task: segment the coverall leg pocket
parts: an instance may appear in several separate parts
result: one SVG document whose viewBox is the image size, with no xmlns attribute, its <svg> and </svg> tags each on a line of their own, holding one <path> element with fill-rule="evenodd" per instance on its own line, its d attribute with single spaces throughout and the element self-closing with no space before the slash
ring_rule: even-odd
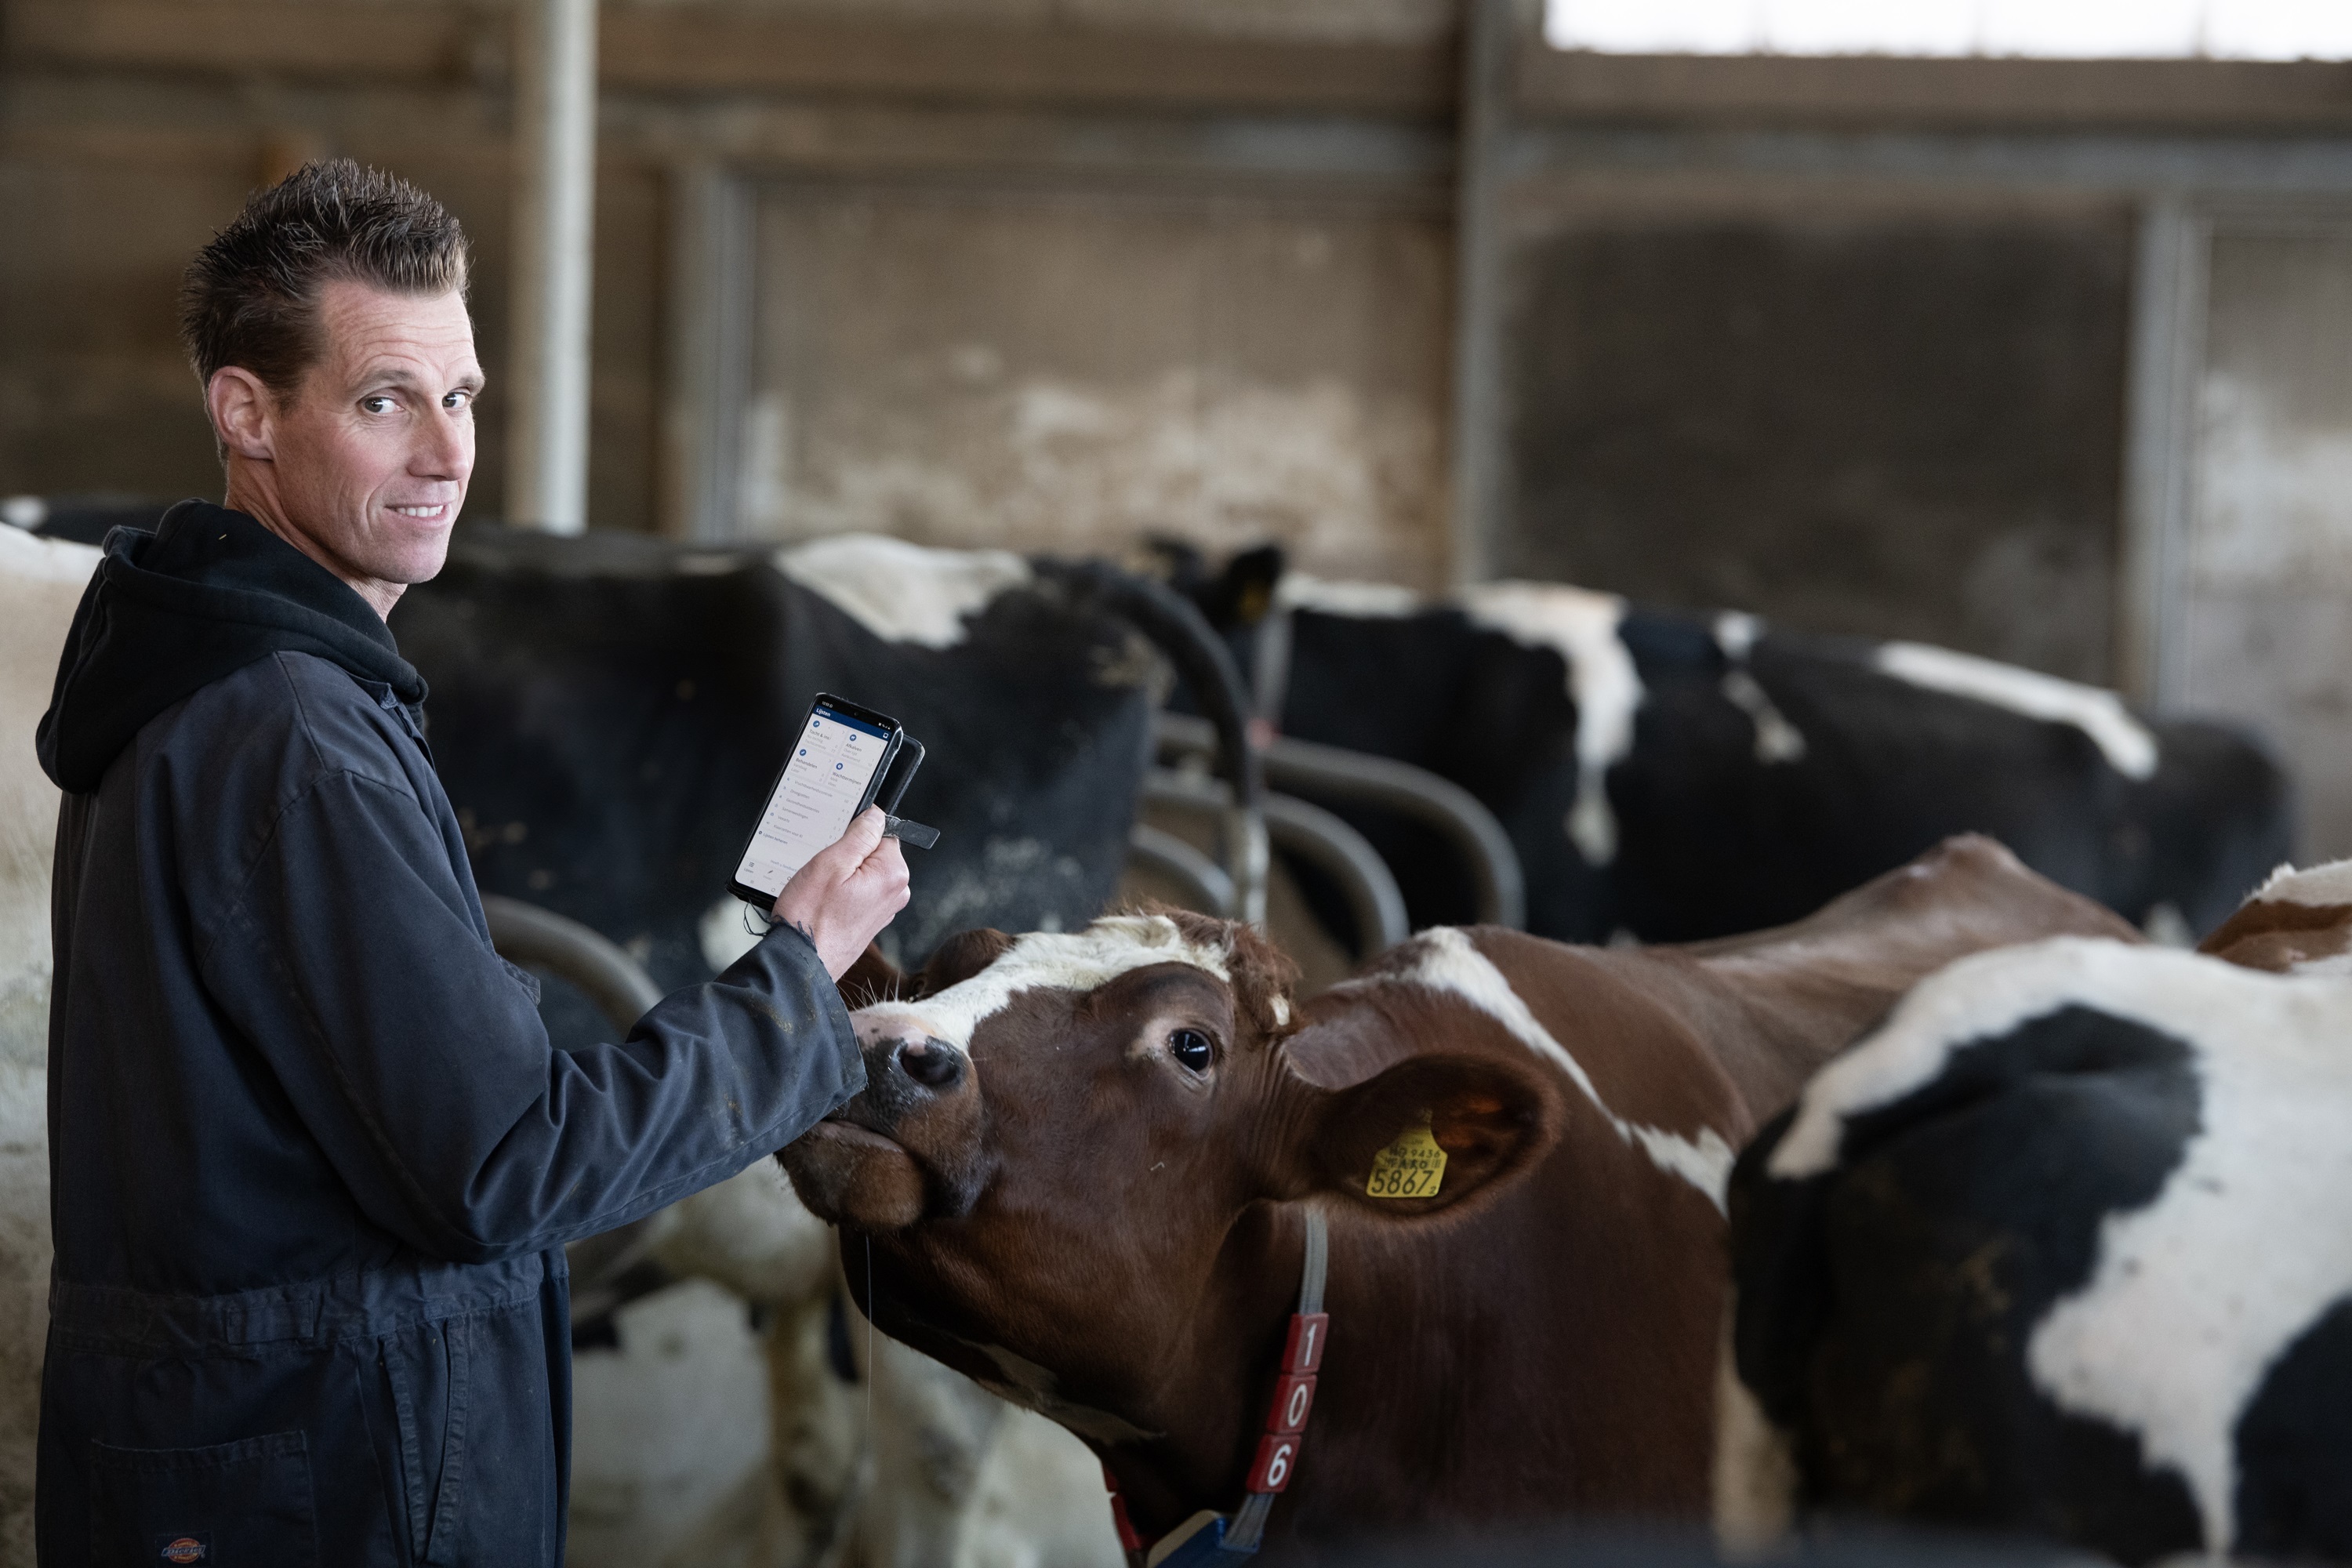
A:
<svg viewBox="0 0 2352 1568">
<path fill-rule="evenodd" d="M 157 1449 L 120 1447 L 92 1439 L 90 1446 L 92 1563 L 101 1568 L 242 1568 L 263 1564 L 316 1568 L 318 1559 L 314 1501 L 307 1434 L 299 1429 L 197 1448 Z"/>
<path fill-rule="evenodd" d="M 471 1373 L 472 1319 L 458 1317 L 417 1326 L 383 1345 L 383 1366 L 392 1396 L 396 1423 L 411 1552 L 416 1563 L 430 1564 L 456 1563 L 458 1524 L 464 1518 Z"/>
</svg>

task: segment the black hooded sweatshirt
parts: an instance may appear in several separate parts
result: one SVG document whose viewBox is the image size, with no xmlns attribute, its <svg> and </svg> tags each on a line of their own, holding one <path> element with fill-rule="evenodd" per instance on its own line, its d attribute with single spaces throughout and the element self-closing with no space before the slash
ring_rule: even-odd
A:
<svg viewBox="0 0 2352 1568">
<path fill-rule="evenodd" d="M 864 1084 L 845 1010 L 805 937 L 779 929 L 715 981 L 667 997 L 620 1043 L 572 1053 L 550 1047 L 530 977 L 494 954 L 454 814 L 434 773 L 420 726 L 425 686 L 373 610 L 344 584 L 246 515 L 193 500 L 171 510 L 153 534 L 118 529 L 76 616 L 38 741 L 41 763 L 64 791 L 55 862 L 49 1095 L 55 1255 L 37 1493 L 39 1560 L 50 1568 L 117 1562 L 551 1564 L 561 1562 L 570 1437 L 566 1241 L 619 1225 L 728 1176 L 793 1139 Z"/>
</svg>

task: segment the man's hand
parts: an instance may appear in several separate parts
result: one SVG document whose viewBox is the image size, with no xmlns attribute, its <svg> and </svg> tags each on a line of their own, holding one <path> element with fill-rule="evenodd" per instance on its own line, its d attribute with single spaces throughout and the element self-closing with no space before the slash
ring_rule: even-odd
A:
<svg viewBox="0 0 2352 1568">
<path fill-rule="evenodd" d="M 837 982 L 909 899 L 909 875 L 898 840 L 884 837 L 885 813 L 878 807 L 870 807 L 856 818 L 841 838 L 809 860 L 783 889 L 772 910 L 775 921 L 796 927 L 810 937 L 827 973 Z"/>
</svg>

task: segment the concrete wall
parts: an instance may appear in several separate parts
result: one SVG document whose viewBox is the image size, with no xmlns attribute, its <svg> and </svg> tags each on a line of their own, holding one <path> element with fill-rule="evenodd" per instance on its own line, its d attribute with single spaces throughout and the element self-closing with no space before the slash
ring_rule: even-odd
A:
<svg viewBox="0 0 2352 1568">
<path fill-rule="evenodd" d="M 195 391 L 173 334 L 173 298 L 184 260 L 253 189 L 314 154 L 347 154 L 408 174 L 454 208 L 476 241 L 473 305 L 490 387 L 480 407 L 481 454 L 468 514 L 502 512 L 509 18 L 499 3 L 390 8 L 356 0 L 152 5 L 139 0 L 7 0 L 0 5 L 0 191 L 14 240 L 0 252 L 0 493 L 109 493 L 155 499 L 218 492 L 219 476 Z M 1286 97 L 1425 109 L 1444 85 L 1452 0 L 896 0 L 683 6 L 621 2 L 604 5 L 605 82 L 598 195 L 591 523 L 633 530 L 658 527 L 677 433 L 663 434 L 676 373 L 669 337 L 676 196 L 692 171 L 930 166 L 1011 139 L 1016 162 L 1060 135 L 1069 105 L 1136 99 L 1228 106 Z M 1084 301 L 1102 314 L 1116 301 L 1096 291 Z"/>
<path fill-rule="evenodd" d="M 1179 535 L 1217 552 L 1282 539 L 1309 571 L 1439 586 L 1445 569 L 1443 449 L 1450 277 L 1448 225 L 1430 213 L 1260 196 L 839 183 L 769 188 L 759 198 L 756 236 L 757 348 L 741 443 L 743 531 L 778 538 L 869 528 L 937 543 L 1119 554 L 1146 534 Z"/>
<path fill-rule="evenodd" d="M 591 520 L 596 526 L 789 537 L 829 527 L 877 527 L 941 541 L 1118 552 L 1143 531 L 1181 532 L 1215 546 L 1284 537 L 1316 571 L 1433 584 L 1445 569 L 1460 5 L 1428 0 L 608 0 L 604 30 Z M 1739 604 L 1796 625 L 1926 637 L 2093 679 L 2110 677 L 2130 215 L 2156 193 L 2340 184 L 2352 100 L 2342 68 L 2168 63 L 1617 59 L 1521 47 L 1509 72 L 1503 158 L 1506 437 L 1499 565 L 1685 605 Z M 416 177 L 457 209 L 477 238 L 476 316 L 490 379 L 472 515 L 501 511 L 509 15 L 498 1 L 0 0 L 0 185 L 16 242 L 0 253 L 0 492 L 208 493 L 218 486 L 201 414 L 172 336 L 172 289 L 184 258 L 252 186 L 312 152 L 349 153 Z M 740 235 L 716 244 L 701 196 L 731 192 Z"/>
<path fill-rule="evenodd" d="M 1737 605 L 1793 626 L 1928 640 L 2099 683 L 2110 679 L 2131 233 L 2128 212 L 2113 203 L 2049 207 L 1790 191 L 1759 180 L 1742 191 L 1578 192 L 1528 206 L 1511 259 L 1512 498 L 1503 563 L 1510 574 L 1596 584 L 1652 602 L 1697 608 Z"/>
<path fill-rule="evenodd" d="M 2211 242 L 2205 356 L 2198 384 L 2199 439 L 2184 587 L 2185 705 L 2255 724 L 2280 746 L 2301 788 L 2301 854 L 2307 859 L 2352 856 L 2352 220 L 2333 230 L 2217 232 Z"/>
<path fill-rule="evenodd" d="M 428 189 L 459 216 L 475 245 L 472 305 L 490 386 L 479 408 L 480 458 L 468 513 L 495 518 L 502 507 L 504 415 L 499 383 L 504 351 L 509 183 L 504 93 L 481 87 L 336 89 L 224 85 L 200 79 L 151 81 L 42 73 L 12 76 L 0 98 L 0 195 L 17 240 L 0 251 L 0 493 L 115 493 L 158 499 L 219 492 L 220 477 L 198 391 L 175 338 L 173 299 L 187 258 L 235 214 L 248 191 L 313 155 L 345 154 L 398 172 Z M 625 155 L 606 158 L 600 179 L 591 520 L 603 526 L 648 528 L 654 514 L 663 187 L 655 167 Z"/>
</svg>

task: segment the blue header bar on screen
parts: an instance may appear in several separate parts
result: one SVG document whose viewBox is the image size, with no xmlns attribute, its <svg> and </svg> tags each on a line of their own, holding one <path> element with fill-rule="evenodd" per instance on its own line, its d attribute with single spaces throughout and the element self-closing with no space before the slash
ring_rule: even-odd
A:
<svg viewBox="0 0 2352 1568">
<path fill-rule="evenodd" d="M 833 722 L 881 738 L 887 738 L 889 731 L 878 726 L 843 713 L 828 706 L 819 705 L 814 710 L 813 718 Z"/>
</svg>

